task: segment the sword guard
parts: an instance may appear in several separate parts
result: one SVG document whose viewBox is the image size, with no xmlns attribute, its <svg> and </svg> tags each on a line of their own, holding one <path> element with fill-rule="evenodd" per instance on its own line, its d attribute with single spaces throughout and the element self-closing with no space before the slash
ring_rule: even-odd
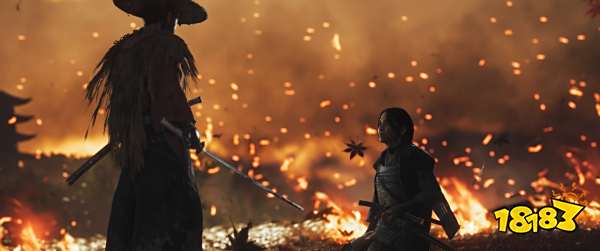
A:
<svg viewBox="0 0 600 251">
<path fill-rule="evenodd" d="M 373 208 L 371 207 L 375 207 L 377 205 L 374 202 L 362 200 L 359 200 L 358 205 Z"/>
</svg>

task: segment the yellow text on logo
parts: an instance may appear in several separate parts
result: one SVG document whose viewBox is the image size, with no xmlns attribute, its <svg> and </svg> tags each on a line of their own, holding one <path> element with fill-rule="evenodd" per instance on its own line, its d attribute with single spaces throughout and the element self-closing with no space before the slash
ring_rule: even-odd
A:
<svg viewBox="0 0 600 251">
<path fill-rule="evenodd" d="M 581 213 L 585 207 L 577 204 L 555 199 L 552 199 L 552 205 L 543 207 L 538 209 L 525 206 L 516 206 L 510 209 L 504 208 L 492 212 L 498 222 L 498 231 L 504 233 L 508 230 L 514 233 L 525 233 L 532 232 L 537 233 L 540 229 L 550 230 L 557 229 L 568 232 L 572 232 L 576 230 L 577 226 L 575 219 Z"/>
</svg>

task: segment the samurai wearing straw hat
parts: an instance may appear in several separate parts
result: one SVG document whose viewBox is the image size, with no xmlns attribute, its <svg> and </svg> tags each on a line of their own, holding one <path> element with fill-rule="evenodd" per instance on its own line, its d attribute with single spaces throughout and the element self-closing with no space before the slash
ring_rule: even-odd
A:
<svg viewBox="0 0 600 251">
<path fill-rule="evenodd" d="M 122 169 L 114 196 L 108 225 L 106 251 L 173 251 L 202 250 L 202 229 L 203 223 L 201 202 L 193 177 L 193 171 L 189 157 L 189 142 L 165 131 L 160 121 L 166 119 L 194 138 L 189 141 L 203 145 L 196 135 L 195 120 L 184 93 L 190 78 L 194 79 L 197 75 L 194 59 L 185 42 L 174 33 L 176 25 L 201 23 L 207 19 L 207 14 L 201 6 L 190 0 L 112 0 L 117 7 L 127 13 L 144 19 L 144 26 L 115 42 L 98 64 L 95 75 L 87 87 L 86 98 L 90 104 L 96 103 L 90 120 L 93 126 L 100 111 L 105 110 L 104 128 L 108 130 L 110 145 L 114 146 L 112 154 Z"/>
</svg>

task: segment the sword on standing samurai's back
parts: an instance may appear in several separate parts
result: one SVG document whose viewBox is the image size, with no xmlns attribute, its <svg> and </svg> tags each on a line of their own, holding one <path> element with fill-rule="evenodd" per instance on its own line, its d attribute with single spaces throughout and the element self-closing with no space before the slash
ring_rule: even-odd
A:
<svg viewBox="0 0 600 251">
<path fill-rule="evenodd" d="M 197 154 L 203 153 L 220 165 L 232 171 L 239 176 L 251 182 L 255 186 L 267 193 L 272 195 L 299 210 L 304 211 L 303 207 L 297 203 L 290 200 L 285 196 L 278 193 L 264 186 L 247 175 L 238 170 L 232 165 L 213 153 L 204 149 L 197 151 Z M 81 176 L 109 153 L 110 153 L 114 146 L 109 143 L 89 159 L 78 169 L 69 176 L 66 180 L 70 186 L 74 184 Z M 170 122 L 163 118 L 161 124 L 171 132 L 183 138 L 183 132 L 178 128 L 171 124 Z M 188 105 L 192 106 L 202 102 L 201 98 L 198 97 L 188 101 Z"/>
<path fill-rule="evenodd" d="M 78 179 L 90 169 L 94 166 L 102 159 L 110 153 L 115 146 L 109 142 L 108 144 L 107 144 L 91 157 L 86 161 L 75 171 L 67 177 L 66 181 L 69 185 L 73 185 Z M 202 103 L 202 99 L 199 95 L 198 97 L 192 99 L 187 102 L 188 105 L 191 106 Z"/>
</svg>

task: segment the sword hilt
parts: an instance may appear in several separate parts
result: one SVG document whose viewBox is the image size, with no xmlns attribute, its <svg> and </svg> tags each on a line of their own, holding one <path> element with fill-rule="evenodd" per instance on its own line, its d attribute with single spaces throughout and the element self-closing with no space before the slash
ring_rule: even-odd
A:
<svg viewBox="0 0 600 251">
<path fill-rule="evenodd" d="M 197 97 L 192 99 L 186 102 L 190 106 L 194 106 L 194 105 L 202 103 L 203 101 L 201 96 L 199 96 Z"/>
<path fill-rule="evenodd" d="M 363 200 L 359 200 L 358 204 L 360 205 L 358 206 L 362 206 L 371 208 L 375 209 L 379 209 L 379 205 L 376 203 L 369 201 Z"/>
<path fill-rule="evenodd" d="M 112 149 L 112 145 L 110 142 L 106 145 L 99 151 L 91 157 L 81 166 L 67 177 L 66 181 L 69 185 L 73 185 L 77 180 L 97 163 L 101 159 L 109 153 Z M 190 106 L 202 103 L 201 95 L 186 102 Z M 183 131 L 179 130 L 179 134 L 183 135 Z M 196 147 L 199 148 L 204 146 L 202 145 Z M 179 129 L 174 127 L 173 129 L 177 130 Z"/>
</svg>

